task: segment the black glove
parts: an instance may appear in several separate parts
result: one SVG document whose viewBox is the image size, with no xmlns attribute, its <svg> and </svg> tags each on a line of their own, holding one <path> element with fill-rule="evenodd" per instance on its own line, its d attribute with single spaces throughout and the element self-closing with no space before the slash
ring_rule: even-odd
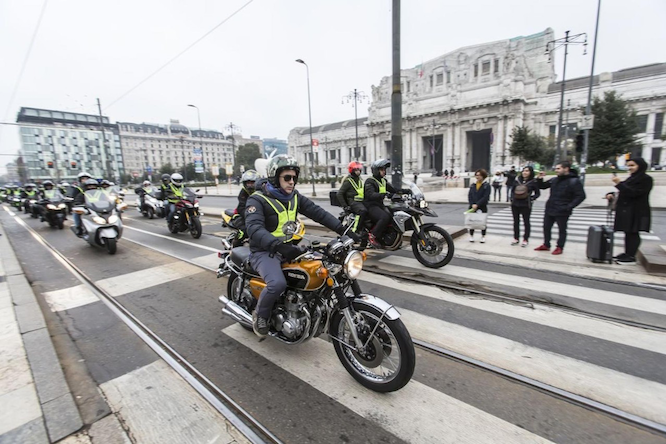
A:
<svg viewBox="0 0 666 444">
<path fill-rule="evenodd" d="M 283 243 L 276 248 L 276 251 L 286 260 L 291 262 L 297 257 L 301 255 L 302 251 L 296 246 L 289 244 Z"/>
<path fill-rule="evenodd" d="M 347 206 L 346 205 L 343 209 L 346 213 L 350 213 L 352 212 L 351 207 Z"/>
</svg>

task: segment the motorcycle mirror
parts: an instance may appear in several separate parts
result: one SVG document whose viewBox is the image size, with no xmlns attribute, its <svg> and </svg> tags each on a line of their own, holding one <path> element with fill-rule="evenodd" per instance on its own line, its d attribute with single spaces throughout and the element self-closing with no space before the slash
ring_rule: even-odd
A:
<svg viewBox="0 0 666 444">
<path fill-rule="evenodd" d="M 295 221 L 289 221 L 284 225 L 282 230 L 284 235 L 291 237 L 296 233 L 299 231 L 299 222 Z"/>
<path fill-rule="evenodd" d="M 73 207 L 72 210 L 73 213 L 81 215 L 85 215 L 87 213 L 87 209 L 83 207 Z"/>
</svg>

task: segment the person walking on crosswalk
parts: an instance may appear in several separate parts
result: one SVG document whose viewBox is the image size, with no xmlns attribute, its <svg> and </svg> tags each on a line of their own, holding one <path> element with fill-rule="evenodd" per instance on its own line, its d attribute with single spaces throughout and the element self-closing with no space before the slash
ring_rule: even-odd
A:
<svg viewBox="0 0 666 444">
<path fill-rule="evenodd" d="M 616 257 L 616 263 L 622 265 L 632 265 L 636 263 L 636 256 L 641 240 L 639 232 L 644 231 L 649 232 L 651 224 L 651 210 L 649 204 L 649 195 L 653 185 L 653 178 L 646 174 L 647 162 L 642 158 L 634 157 L 625 162 L 631 176 L 622 182 L 619 177 L 613 176 L 612 180 L 619 192 L 616 203 L 616 212 L 614 224 L 614 231 L 621 231 L 625 233 L 625 252 Z M 605 196 L 609 200 L 615 198 L 614 193 L 610 193 Z"/>
<path fill-rule="evenodd" d="M 557 223 L 559 231 L 557 246 L 551 254 L 556 255 L 563 254 L 563 249 L 566 241 L 568 220 L 574 208 L 584 201 L 586 196 L 581 182 L 576 171 L 571 169 L 571 163 L 565 160 L 557 164 L 555 169 L 557 176 L 548 181 L 544 181 L 545 172 L 541 171 L 537 179 L 537 185 L 539 189 L 546 189 L 550 188 L 550 196 L 546 204 L 543 224 L 544 240 L 544 244 L 534 249 L 537 251 L 550 251 L 551 245 L 551 234 L 554 223 Z"/>
<path fill-rule="evenodd" d="M 507 194 L 511 194 L 512 198 L 511 203 L 511 208 L 513 219 L 513 224 L 514 238 L 511 245 L 518 245 L 520 237 L 520 219 L 522 215 L 524 227 L 524 233 L 521 247 L 527 247 L 531 231 L 531 226 L 530 219 L 533 202 L 540 196 L 540 192 L 535 180 L 534 170 L 530 165 L 523 168 L 520 176 L 515 178 L 511 188 L 507 188 Z"/>
</svg>

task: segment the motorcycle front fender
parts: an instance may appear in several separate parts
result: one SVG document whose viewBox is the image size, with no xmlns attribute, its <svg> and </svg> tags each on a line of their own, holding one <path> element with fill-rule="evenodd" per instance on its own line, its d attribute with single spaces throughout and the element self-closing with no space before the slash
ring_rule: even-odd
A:
<svg viewBox="0 0 666 444">
<path fill-rule="evenodd" d="M 115 229 L 111 228 L 102 228 L 99 232 L 99 237 L 100 239 L 105 238 L 109 239 L 118 237 L 118 234 Z"/>
<path fill-rule="evenodd" d="M 400 314 L 398 310 L 392 305 L 380 298 L 367 294 L 362 294 L 353 300 L 357 304 L 364 305 L 369 307 L 373 307 L 385 314 L 386 317 L 390 320 L 396 320 L 400 318 Z"/>
</svg>

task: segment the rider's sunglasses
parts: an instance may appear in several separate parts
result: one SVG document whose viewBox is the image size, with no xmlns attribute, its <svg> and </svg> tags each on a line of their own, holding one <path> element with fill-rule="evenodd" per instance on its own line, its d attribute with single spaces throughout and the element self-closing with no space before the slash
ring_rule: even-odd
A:
<svg viewBox="0 0 666 444">
<path fill-rule="evenodd" d="M 285 182 L 289 182 L 293 180 L 295 184 L 298 180 L 298 176 L 296 175 L 285 174 L 285 175 L 280 176 Z"/>
</svg>

